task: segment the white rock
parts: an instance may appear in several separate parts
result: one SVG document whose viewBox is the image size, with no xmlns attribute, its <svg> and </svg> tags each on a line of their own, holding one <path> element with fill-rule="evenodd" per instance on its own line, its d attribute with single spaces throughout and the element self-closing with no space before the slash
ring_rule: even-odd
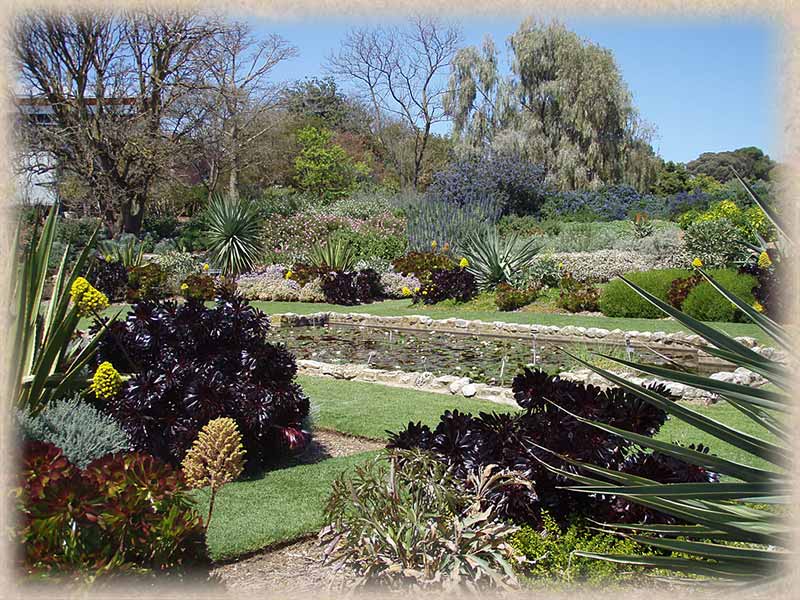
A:
<svg viewBox="0 0 800 600">
<path fill-rule="evenodd" d="M 469 398 L 475 396 L 477 392 L 476 386 L 474 383 L 470 383 L 463 386 L 460 391 L 463 396 Z"/>
</svg>

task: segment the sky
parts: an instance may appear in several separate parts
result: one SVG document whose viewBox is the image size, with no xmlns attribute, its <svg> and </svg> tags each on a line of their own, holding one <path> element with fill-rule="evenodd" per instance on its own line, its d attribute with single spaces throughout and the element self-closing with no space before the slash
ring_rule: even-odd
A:
<svg viewBox="0 0 800 600">
<path fill-rule="evenodd" d="M 710 20 L 689 19 L 672 21 L 629 17 L 613 19 L 564 18 L 562 22 L 582 37 L 611 50 L 641 116 L 657 129 L 653 147 L 666 160 L 688 162 L 704 152 L 717 152 L 747 146 L 758 146 L 776 160 L 780 159 L 778 43 L 777 30 L 766 21 L 722 19 Z M 299 56 L 278 66 L 274 72 L 274 79 L 284 81 L 326 76 L 324 62 L 351 28 L 376 25 L 375 21 L 351 18 L 325 18 L 284 21 L 239 16 L 250 24 L 255 35 L 278 33 L 299 49 Z M 491 35 L 502 55 L 507 54 L 505 41 L 518 27 L 525 15 L 474 19 L 461 17 L 457 21 L 463 32 L 463 45 L 479 45 L 486 34 Z M 447 133 L 449 126 L 444 124 L 437 133 Z"/>
</svg>

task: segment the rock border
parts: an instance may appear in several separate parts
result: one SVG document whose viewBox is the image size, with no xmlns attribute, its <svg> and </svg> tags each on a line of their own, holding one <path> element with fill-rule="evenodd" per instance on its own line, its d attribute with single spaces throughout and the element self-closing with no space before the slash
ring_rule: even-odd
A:
<svg viewBox="0 0 800 600">
<path fill-rule="evenodd" d="M 277 326 L 299 327 L 306 326 L 317 326 L 326 324 L 398 329 L 409 329 L 420 331 L 469 334 L 508 337 L 527 337 L 534 336 L 545 341 L 564 341 L 581 342 L 602 340 L 606 343 L 616 345 L 641 345 L 646 343 L 664 346 L 683 346 L 695 350 L 708 344 L 701 336 L 682 332 L 667 333 L 662 331 L 654 332 L 574 326 L 552 326 L 537 324 L 526 324 L 497 321 L 491 322 L 458 318 L 436 319 L 422 315 L 382 316 L 360 313 L 319 312 L 302 315 L 294 313 L 280 313 L 271 315 L 271 322 Z M 771 347 L 761 346 L 754 337 L 741 336 L 733 339 L 767 358 L 775 360 L 785 360 L 785 354 Z"/>
<path fill-rule="evenodd" d="M 433 393 L 470 398 L 474 397 L 499 404 L 516 406 L 513 391 L 509 388 L 473 382 L 469 377 L 450 375 L 435 376 L 432 372 L 409 372 L 398 370 L 375 369 L 367 365 L 350 363 L 336 364 L 310 360 L 297 360 L 298 370 L 300 374 L 344 380 L 364 382 Z M 642 378 L 631 372 L 614 373 L 633 383 L 645 385 L 659 383 L 663 383 L 669 392 L 680 399 L 708 403 L 716 402 L 717 398 L 714 394 L 676 382 L 661 380 L 657 378 Z M 740 367 L 732 372 L 727 371 L 712 374 L 710 378 L 755 387 L 765 384 L 766 380 L 746 369 Z M 591 384 L 603 388 L 612 387 L 611 383 L 590 369 L 560 372 L 558 377 L 579 383 Z"/>
</svg>

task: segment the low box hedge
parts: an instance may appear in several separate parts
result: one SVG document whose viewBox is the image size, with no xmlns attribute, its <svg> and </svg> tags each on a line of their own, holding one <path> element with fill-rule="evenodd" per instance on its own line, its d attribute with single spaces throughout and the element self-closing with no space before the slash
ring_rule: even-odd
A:
<svg viewBox="0 0 800 600">
<path fill-rule="evenodd" d="M 666 315 L 658 308 L 647 301 L 620 279 L 616 279 L 606 285 L 600 297 L 599 306 L 604 316 L 631 318 L 662 318 Z M 714 289 L 709 282 L 703 281 L 690 290 L 680 309 L 690 316 L 699 320 L 707 321 L 730 322 L 741 321 L 743 316 L 730 301 Z M 690 276 L 692 271 L 681 269 L 665 269 L 645 272 L 627 273 L 625 277 L 668 304 L 668 294 L 673 281 Z M 723 287 L 750 304 L 754 303 L 753 290 L 757 283 L 755 278 L 732 269 L 715 269 L 707 272 Z"/>
<path fill-rule="evenodd" d="M 608 283 L 601 294 L 598 307 L 605 316 L 631 318 L 664 318 L 664 313 L 641 296 L 620 279 L 615 279 Z M 687 277 L 691 274 L 691 270 L 681 269 L 662 269 L 642 272 L 634 272 L 625 274 L 626 278 L 665 302 L 672 282 L 676 279 Z"/>
</svg>

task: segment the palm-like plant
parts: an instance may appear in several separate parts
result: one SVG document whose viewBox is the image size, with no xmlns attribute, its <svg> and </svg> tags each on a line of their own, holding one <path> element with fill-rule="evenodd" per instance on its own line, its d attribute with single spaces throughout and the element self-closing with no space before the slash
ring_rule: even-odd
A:
<svg viewBox="0 0 800 600">
<path fill-rule="evenodd" d="M 41 231 L 36 230 L 24 251 L 14 287 L 16 313 L 14 323 L 14 380 L 17 387 L 15 396 L 18 407 L 34 415 L 41 411 L 49 399 L 66 395 L 68 390 L 85 382 L 80 379 L 82 369 L 89 363 L 106 328 L 105 324 L 94 334 L 82 339 L 77 335 L 80 318 L 78 306 L 71 302 L 70 290 L 75 279 L 84 272 L 90 249 L 93 245 L 97 231 L 92 235 L 70 270 L 66 266 L 70 246 L 65 249 L 54 277 L 50 300 L 43 315 L 42 308 L 44 293 L 48 280 L 48 264 L 53 251 L 59 206 L 56 202 L 51 209 Z"/>
<path fill-rule="evenodd" d="M 261 255 L 262 248 L 261 243 L 262 235 L 261 216 L 257 206 L 248 201 L 215 195 L 210 200 L 204 216 L 207 227 L 208 248 L 214 262 L 221 270 L 224 275 L 234 276 L 252 270 Z"/>
<path fill-rule="evenodd" d="M 356 255 L 351 246 L 344 239 L 331 239 L 326 242 L 320 243 L 313 243 L 309 248 L 307 255 L 308 259 L 312 266 L 316 267 L 325 268 L 335 271 L 348 271 L 352 269 L 356 261 Z"/>
<path fill-rule="evenodd" d="M 791 488 L 787 464 L 793 434 L 783 418 L 791 409 L 791 375 L 785 366 L 756 352 L 728 336 L 682 313 L 631 282 L 622 278 L 636 292 L 708 342 L 705 352 L 762 375 L 772 386 L 757 388 L 721 381 L 669 368 L 639 364 L 617 357 L 601 355 L 605 358 L 654 376 L 712 392 L 739 411 L 758 426 L 759 434 L 745 433 L 602 369 L 576 358 L 610 381 L 673 416 L 765 463 L 768 467 L 756 467 L 754 461 L 735 462 L 703 451 L 645 437 L 602 423 L 576 418 L 653 450 L 718 473 L 728 479 L 720 483 L 684 483 L 662 484 L 650 479 L 574 462 L 578 474 L 559 471 L 581 484 L 570 488 L 577 492 L 618 496 L 675 517 L 679 524 L 604 525 L 638 542 L 673 553 L 659 556 L 638 556 L 579 553 L 583 556 L 631 564 L 647 565 L 713 579 L 738 582 L 764 582 L 778 576 L 781 568 L 797 558 L 789 549 L 791 530 L 784 520 Z M 725 290 L 707 272 L 697 270 L 783 350 L 791 350 L 789 335 L 780 325 Z M 772 212 L 764 210 L 770 219 L 777 220 Z M 758 206 L 765 204 L 753 194 Z M 776 222 L 778 232 L 787 231 Z"/>
<path fill-rule="evenodd" d="M 474 275 L 479 289 L 491 289 L 502 283 L 509 283 L 513 275 L 527 266 L 536 255 L 540 247 L 540 241 L 536 238 L 531 238 L 526 242 L 520 241 L 517 235 L 505 240 L 500 237 L 496 228 L 482 228 L 473 232 L 465 241 L 463 245 L 463 253 L 468 262 L 467 270 Z"/>
</svg>

